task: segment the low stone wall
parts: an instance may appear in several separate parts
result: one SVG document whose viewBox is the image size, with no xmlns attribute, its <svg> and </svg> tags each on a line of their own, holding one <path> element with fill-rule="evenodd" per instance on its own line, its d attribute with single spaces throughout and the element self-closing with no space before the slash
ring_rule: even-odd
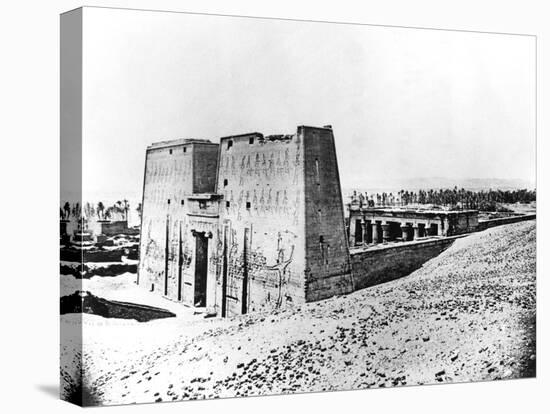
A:
<svg viewBox="0 0 550 414">
<path fill-rule="evenodd" d="M 464 237 L 470 233 L 455 236 L 429 240 L 423 240 L 407 243 L 384 245 L 373 248 L 363 249 L 354 249 L 350 251 L 351 258 L 352 274 L 354 281 L 354 290 L 360 289 L 383 283 L 406 276 L 419 268 L 427 261 L 435 257 L 451 245 L 457 238 Z M 536 214 L 517 216 L 488 220 L 479 222 L 477 231 L 482 231 L 489 228 L 524 221 L 536 219 Z"/>
<path fill-rule="evenodd" d="M 124 249 L 108 250 L 92 249 L 94 250 L 82 250 L 70 248 L 62 248 L 60 251 L 60 260 L 63 261 L 84 263 L 89 262 L 120 262 L 122 257 L 125 252 Z"/>
<path fill-rule="evenodd" d="M 481 231 L 490 228 L 502 225 L 514 223 L 523 221 L 532 220 L 536 219 L 536 214 L 529 214 L 525 215 L 509 217 L 479 221 L 477 231 Z"/>
<path fill-rule="evenodd" d="M 71 275 L 78 279 L 88 279 L 94 276 L 107 277 L 115 277 L 127 273 L 137 273 L 137 264 L 120 263 L 98 267 L 90 267 L 84 263 L 78 263 L 77 266 L 60 265 L 60 275 Z"/>
<path fill-rule="evenodd" d="M 107 318 L 133 319 L 139 322 L 146 322 L 157 319 L 172 317 L 177 316 L 173 313 L 164 309 L 138 304 L 110 300 L 96 296 L 86 291 L 77 291 L 72 294 L 60 298 L 60 314 L 75 313 L 85 313 L 97 315 Z"/>
<path fill-rule="evenodd" d="M 127 221 L 122 221 L 98 222 L 100 227 L 99 233 L 104 235 L 111 236 L 119 234 L 126 234 L 128 231 Z"/>
<path fill-rule="evenodd" d="M 361 289 L 386 282 L 403 277 L 418 269 L 427 261 L 438 255 L 452 244 L 457 238 L 464 237 L 464 235 L 451 237 L 376 247 L 364 250 L 360 249 L 351 250 L 351 256 L 352 274 L 354 281 L 354 286 L 355 290 Z"/>
</svg>

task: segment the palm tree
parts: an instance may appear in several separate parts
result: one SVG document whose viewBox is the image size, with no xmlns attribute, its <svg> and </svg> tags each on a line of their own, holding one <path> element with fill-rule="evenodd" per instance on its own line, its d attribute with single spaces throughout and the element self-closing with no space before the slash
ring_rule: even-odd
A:
<svg viewBox="0 0 550 414">
<path fill-rule="evenodd" d="M 76 202 L 74 205 L 73 203 L 72 212 L 73 217 L 78 218 L 80 215 L 81 210 L 79 202 Z"/>
<path fill-rule="evenodd" d="M 125 215 L 125 220 L 128 221 L 128 213 L 130 209 L 130 205 L 127 199 L 124 199 L 123 202 L 123 207 Z"/>
<path fill-rule="evenodd" d="M 70 219 L 71 207 L 69 202 L 65 202 L 63 209 L 64 211 L 64 219 Z"/>
<path fill-rule="evenodd" d="M 113 211 L 119 215 L 123 215 L 124 213 L 124 211 L 122 201 L 118 200 L 112 207 L 112 211 Z"/>
<path fill-rule="evenodd" d="M 91 216 L 91 204 L 88 202 L 86 202 L 84 208 L 84 212 L 86 216 L 86 217 L 90 218 Z"/>
<path fill-rule="evenodd" d="M 104 219 L 104 213 L 103 213 L 105 209 L 104 204 L 100 201 L 99 203 L 98 201 L 97 208 L 98 218 L 100 219 Z"/>
</svg>

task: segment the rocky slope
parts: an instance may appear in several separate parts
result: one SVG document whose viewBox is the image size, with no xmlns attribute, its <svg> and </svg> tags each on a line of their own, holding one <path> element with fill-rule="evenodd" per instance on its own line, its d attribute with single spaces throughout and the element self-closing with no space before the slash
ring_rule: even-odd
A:
<svg viewBox="0 0 550 414">
<path fill-rule="evenodd" d="M 101 404 L 113 404 L 329 390 L 517 378 L 535 375 L 535 341 L 536 251 L 535 221 L 530 221 L 495 228 L 457 240 L 448 250 L 405 278 L 348 295 L 268 314 L 250 315 L 230 320 L 178 321 L 154 321 L 146 323 L 122 323 L 84 314 L 85 332 L 83 362 L 87 389 Z"/>
</svg>

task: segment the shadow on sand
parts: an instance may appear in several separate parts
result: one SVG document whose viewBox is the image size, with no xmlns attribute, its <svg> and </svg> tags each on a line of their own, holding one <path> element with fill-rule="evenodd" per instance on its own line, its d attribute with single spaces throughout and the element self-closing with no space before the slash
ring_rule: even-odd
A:
<svg viewBox="0 0 550 414">
<path fill-rule="evenodd" d="M 41 384 L 36 386 L 37 389 L 44 394 L 48 396 L 53 398 L 58 399 L 60 398 L 60 394 L 59 385 L 57 384 Z"/>
</svg>

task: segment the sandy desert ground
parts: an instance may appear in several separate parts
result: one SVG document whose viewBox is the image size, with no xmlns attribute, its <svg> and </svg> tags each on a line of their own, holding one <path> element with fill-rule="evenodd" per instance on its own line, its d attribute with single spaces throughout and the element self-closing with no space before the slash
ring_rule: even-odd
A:
<svg viewBox="0 0 550 414">
<path fill-rule="evenodd" d="M 493 228 L 458 240 L 447 250 L 407 277 L 348 295 L 267 314 L 248 315 L 232 319 L 171 318 L 141 323 L 89 315 L 63 315 L 60 322 L 76 329 L 83 323 L 85 350 L 82 360 L 84 402 L 88 404 L 117 404 L 330 390 L 519 378 L 535 376 L 536 246 L 535 220 Z M 75 352 L 79 341 L 76 335 L 64 345 L 61 358 L 66 368 L 81 356 Z M 66 393 L 77 383 L 68 368 L 61 372 L 67 379 Z M 114 286 L 132 278 L 122 275 L 105 282 Z"/>
</svg>

